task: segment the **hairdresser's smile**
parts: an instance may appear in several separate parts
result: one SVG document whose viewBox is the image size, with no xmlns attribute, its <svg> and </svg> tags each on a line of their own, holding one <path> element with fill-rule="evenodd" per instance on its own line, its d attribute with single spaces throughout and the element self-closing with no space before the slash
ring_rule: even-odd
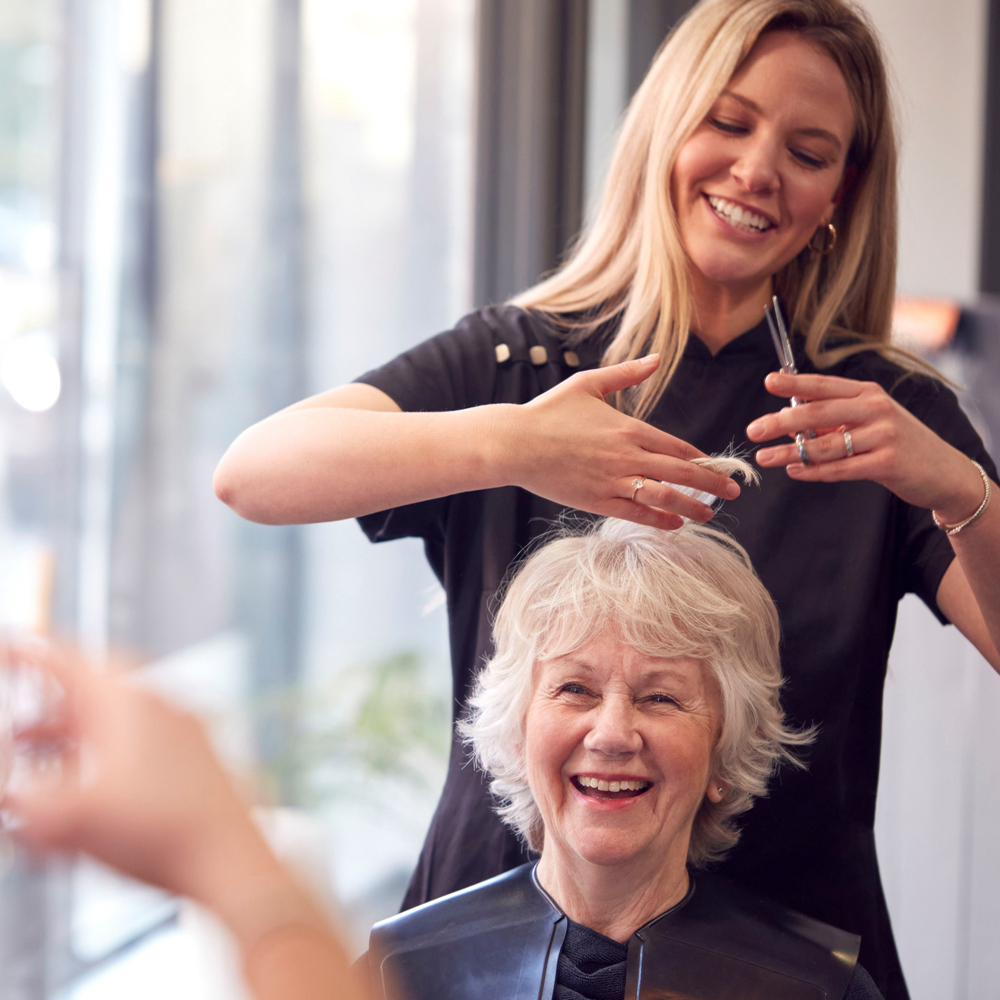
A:
<svg viewBox="0 0 1000 1000">
<path fill-rule="evenodd" d="M 703 195 L 715 214 L 738 232 L 754 234 L 759 234 L 775 227 L 776 222 L 764 213 L 754 209 L 746 203 L 709 194 Z"/>
<path fill-rule="evenodd" d="M 787 31 L 765 35 L 730 81 L 708 115 L 680 150 L 670 181 L 681 235 L 696 284 L 722 286 L 732 292 L 770 291 L 771 277 L 802 251 L 815 232 L 833 220 L 855 123 L 848 88 L 838 66 L 824 50 Z"/>
</svg>

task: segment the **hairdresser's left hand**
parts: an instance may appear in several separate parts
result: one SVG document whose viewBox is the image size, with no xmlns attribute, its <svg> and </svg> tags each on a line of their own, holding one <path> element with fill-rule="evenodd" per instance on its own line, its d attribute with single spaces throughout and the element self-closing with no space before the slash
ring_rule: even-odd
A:
<svg viewBox="0 0 1000 1000">
<path fill-rule="evenodd" d="M 760 449 L 755 457 L 764 468 L 785 466 L 789 477 L 806 482 L 829 482 L 849 480 L 869 480 L 880 483 L 907 503 L 935 511 L 944 523 L 955 523 L 971 515 L 982 498 L 982 480 L 971 461 L 894 400 L 879 384 L 825 375 L 792 375 L 781 372 L 768 374 L 764 386 L 776 396 L 809 400 L 796 408 L 789 406 L 753 421 L 746 430 L 750 441 L 765 442 L 786 435 L 794 439 L 797 432 L 813 428 L 818 436 L 805 442 L 811 465 L 802 465 L 795 442 Z M 843 428 L 851 433 L 854 455 L 847 457 Z"/>
</svg>

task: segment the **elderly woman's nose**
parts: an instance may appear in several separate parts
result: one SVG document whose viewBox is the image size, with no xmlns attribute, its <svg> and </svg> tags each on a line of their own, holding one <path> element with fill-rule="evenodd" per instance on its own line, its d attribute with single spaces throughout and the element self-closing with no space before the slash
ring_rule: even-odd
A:
<svg viewBox="0 0 1000 1000">
<path fill-rule="evenodd" d="M 594 712 L 592 727 L 584 739 L 585 749 L 607 755 L 618 755 L 634 753 L 642 747 L 642 738 L 636 726 L 636 714 L 630 700 L 618 699 L 606 699 Z"/>
</svg>

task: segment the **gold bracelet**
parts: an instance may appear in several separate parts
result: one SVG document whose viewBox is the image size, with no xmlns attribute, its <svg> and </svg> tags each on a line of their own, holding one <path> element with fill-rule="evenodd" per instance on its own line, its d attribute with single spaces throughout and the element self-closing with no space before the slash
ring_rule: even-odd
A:
<svg viewBox="0 0 1000 1000">
<path fill-rule="evenodd" d="M 932 517 L 935 525 L 949 536 L 953 536 L 957 534 L 980 517 L 986 509 L 991 498 L 992 486 L 990 479 L 981 464 L 972 459 L 972 464 L 976 467 L 984 483 L 985 491 L 982 502 L 973 514 L 967 518 L 952 525 L 945 524 L 938 517 L 936 512 L 932 511 Z"/>
</svg>

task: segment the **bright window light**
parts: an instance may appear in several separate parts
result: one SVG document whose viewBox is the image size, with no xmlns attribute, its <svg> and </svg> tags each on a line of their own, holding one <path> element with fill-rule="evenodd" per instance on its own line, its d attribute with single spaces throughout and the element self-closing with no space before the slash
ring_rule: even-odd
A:
<svg viewBox="0 0 1000 1000">
<path fill-rule="evenodd" d="M 0 381 L 19 405 L 32 412 L 42 412 L 51 408 L 58 400 L 61 390 L 61 375 L 55 355 L 55 345 L 52 336 L 46 331 L 34 331 L 17 336 L 0 351 Z"/>
<path fill-rule="evenodd" d="M 22 255 L 24 262 L 30 271 L 37 274 L 45 274 L 50 271 L 54 263 L 56 246 L 54 227 L 46 223 L 35 223 L 28 228 L 24 236 L 22 247 Z"/>
</svg>

